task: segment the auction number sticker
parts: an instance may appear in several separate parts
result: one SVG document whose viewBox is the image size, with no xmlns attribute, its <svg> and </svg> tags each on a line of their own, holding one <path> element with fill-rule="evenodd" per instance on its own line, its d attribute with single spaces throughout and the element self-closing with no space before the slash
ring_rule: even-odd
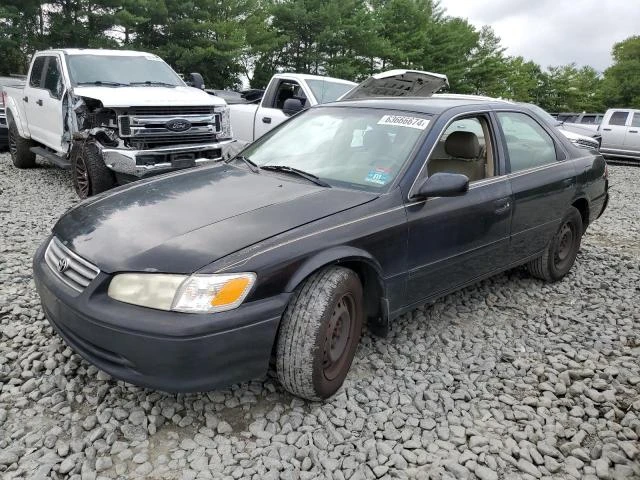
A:
<svg viewBox="0 0 640 480">
<path fill-rule="evenodd" d="M 377 123 L 381 125 L 386 125 L 399 126 L 417 129 L 421 130 L 425 130 L 429 124 L 429 120 L 423 118 L 407 116 L 389 115 L 384 115 Z"/>
</svg>

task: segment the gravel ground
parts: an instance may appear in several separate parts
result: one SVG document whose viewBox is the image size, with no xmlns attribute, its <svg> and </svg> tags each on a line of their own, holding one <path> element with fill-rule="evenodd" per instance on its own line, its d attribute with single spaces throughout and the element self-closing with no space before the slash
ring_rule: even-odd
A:
<svg viewBox="0 0 640 480">
<path fill-rule="evenodd" d="M 138 388 L 110 378 L 72 352 L 51 330 L 41 311 L 31 276 L 31 256 L 58 216 L 76 201 L 67 172 L 45 167 L 23 172 L 13 168 L 6 153 L 0 155 L 0 213 L 2 232 L 0 244 L 0 477 L 4 479 L 187 478 L 302 478 L 479 478 L 483 480 L 518 478 L 640 478 L 640 201 L 640 167 L 610 167 L 614 193 L 607 214 L 588 230 L 576 266 L 565 280 L 552 286 L 533 279 L 521 270 L 510 271 L 403 316 L 385 340 L 365 335 L 344 388 L 326 404 L 304 402 L 289 395 L 271 378 L 204 394 L 174 395 Z"/>
</svg>

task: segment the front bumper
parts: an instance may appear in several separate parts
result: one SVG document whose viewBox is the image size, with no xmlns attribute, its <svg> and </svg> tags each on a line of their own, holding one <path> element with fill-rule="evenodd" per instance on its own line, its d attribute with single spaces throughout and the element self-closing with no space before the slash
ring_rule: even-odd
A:
<svg viewBox="0 0 640 480">
<path fill-rule="evenodd" d="M 231 311 L 214 314 L 189 314 L 156 310 L 127 304 L 113 300 L 107 294 L 110 275 L 100 273 L 81 294 L 62 283 L 45 262 L 44 253 L 49 237 L 36 252 L 33 264 L 34 278 L 44 312 L 52 326 L 71 348 L 87 360 L 114 377 L 140 386 L 172 392 L 187 392 L 204 391 L 263 376 L 267 370 L 280 318 L 289 299 L 289 294 L 282 294 L 263 300 L 251 302 Z"/>
<path fill-rule="evenodd" d="M 175 146 L 144 150 L 139 150 L 103 147 L 102 153 L 105 164 L 115 172 L 140 178 L 147 176 L 214 162 L 222 159 L 233 144 L 233 139 L 218 142 L 204 144 Z"/>
</svg>

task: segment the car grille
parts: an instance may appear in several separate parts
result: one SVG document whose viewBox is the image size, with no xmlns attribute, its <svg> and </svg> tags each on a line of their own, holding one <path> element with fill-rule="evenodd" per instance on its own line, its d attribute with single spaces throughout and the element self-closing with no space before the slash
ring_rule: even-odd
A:
<svg viewBox="0 0 640 480">
<path fill-rule="evenodd" d="M 82 258 L 67 248 L 54 236 L 48 246 L 45 253 L 45 260 L 47 264 L 60 280 L 70 287 L 81 293 L 100 272 L 98 268 Z"/>
</svg>

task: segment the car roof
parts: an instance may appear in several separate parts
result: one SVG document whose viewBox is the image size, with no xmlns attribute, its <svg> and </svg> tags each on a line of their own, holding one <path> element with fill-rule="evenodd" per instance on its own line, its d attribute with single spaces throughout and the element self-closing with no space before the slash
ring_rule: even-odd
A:
<svg viewBox="0 0 640 480">
<path fill-rule="evenodd" d="M 157 55 L 150 53 L 141 51 L 125 50 L 97 49 L 67 48 L 69 49 L 60 49 L 44 50 L 37 53 L 41 55 L 49 53 L 63 53 L 67 55 L 93 55 L 116 56 L 150 56 L 158 58 Z"/>
<path fill-rule="evenodd" d="M 438 97 L 434 96 L 432 97 L 404 97 L 400 98 L 390 97 L 384 97 L 342 101 L 325 104 L 324 106 L 335 106 L 369 108 L 412 111 L 417 113 L 432 114 L 439 114 L 452 108 L 467 106 L 480 109 L 503 108 L 507 107 L 510 109 L 525 110 L 518 105 L 507 102 L 494 99 L 489 100 L 482 98 L 456 97 L 457 98 Z"/>
</svg>

